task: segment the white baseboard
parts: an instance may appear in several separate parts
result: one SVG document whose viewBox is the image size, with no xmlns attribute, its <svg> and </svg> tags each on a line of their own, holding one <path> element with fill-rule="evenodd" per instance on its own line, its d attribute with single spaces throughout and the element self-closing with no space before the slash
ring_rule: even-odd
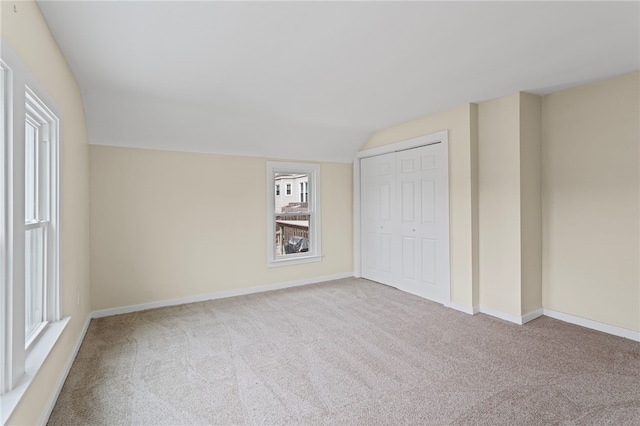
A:
<svg viewBox="0 0 640 426">
<path fill-rule="evenodd" d="M 543 309 L 541 308 L 536 310 L 522 316 L 521 318 L 522 322 L 521 324 L 525 324 L 539 317 L 543 316 Z"/>
<path fill-rule="evenodd" d="M 479 312 L 485 314 L 498 318 L 520 325 L 526 324 L 528 322 L 543 315 L 543 310 L 542 308 L 521 316 L 516 315 L 507 313 L 487 307 L 481 306 L 479 308 Z"/>
<path fill-rule="evenodd" d="M 512 314 L 506 313 L 489 307 L 479 306 L 479 313 L 488 315 L 507 321 L 517 324 L 522 325 L 522 317 Z"/>
<path fill-rule="evenodd" d="M 477 305 L 472 307 L 455 303 L 456 302 L 447 302 L 443 304 L 447 307 L 472 315 L 479 313 L 486 314 L 501 319 L 517 324 L 522 325 L 530 321 L 543 315 L 543 310 L 542 308 L 521 316 L 506 313 L 501 311 L 486 307 Z"/>
<path fill-rule="evenodd" d="M 617 336 L 640 342 L 640 332 L 627 329 L 591 320 L 552 310 L 544 308 L 543 311 L 543 315 L 566 322 L 603 332 Z"/>
<path fill-rule="evenodd" d="M 93 311 L 92 318 L 99 318 L 128 313 L 163 307 L 172 306 L 203 301 L 226 298 L 288 288 L 352 277 L 354 273 L 349 273 L 292 281 L 283 283 L 225 291 L 181 298 L 172 299 L 108 309 Z"/>
<path fill-rule="evenodd" d="M 617 336 L 640 342 L 640 332 L 635 331 L 599 322 L 544 308 L 538 309 L 522 316 L 518 316 L 483 306 L 476 306 L 472 308 L 451 302 L 444 305 L 445 306 L 470 314 L 482 313 L 517 324 L 522 325 L 543 315 L 569 323 L 581 326 Z"/>
<path fill-rule="evenodd" d="M 87 331 L 93 315 L 90 312 L 79 335 L 75 346 L 66 364 L 62 374 L 59 380 L 54 393 L 50 399 L 45 412 L 39 423 L 41 425 L 46 425 L 58 399 L 60 393 L 78 353 Z"/>
<path fill-rule="evenodd" d="M 456 303 L 454 302 L 449 301 L 444 303 L 444 306 L 467 314 L 474 315 L 479 312 L 478 311 L 478 307 L 477 306 L 473 307 Z"/>
</svg>

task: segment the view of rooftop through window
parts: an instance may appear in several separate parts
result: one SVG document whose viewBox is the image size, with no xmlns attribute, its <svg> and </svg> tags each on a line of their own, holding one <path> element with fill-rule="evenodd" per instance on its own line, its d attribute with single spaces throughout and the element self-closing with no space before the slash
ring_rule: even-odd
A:
<svg viewBox="0 0 640 426">
<path fill-rule="evenodd" d="M 310 217 L 309 200 L 309 174 L 299 173 L 275 173 L 275 196 L 276 246 L 276 256 L 305 252 L 309 250 L 310 235 L 309 230 Z M 286 188 L 282 192 L 280 188 Z"/>
</svg>

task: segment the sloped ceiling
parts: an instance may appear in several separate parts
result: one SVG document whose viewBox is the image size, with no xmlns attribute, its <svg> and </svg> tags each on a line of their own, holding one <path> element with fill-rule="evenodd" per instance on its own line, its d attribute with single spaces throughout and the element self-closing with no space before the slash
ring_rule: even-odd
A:
<svg viewBox="0 0 640 426">
<path fill-rule="evenodd" d="M 639 2 L 470 2 L 293 2 L 39 1 L 39 5 L 80 86 L 84 100 L 91 144 L 111 145 L 186 151 L 349 162 L 374 131 L 464 103 L 484 101 L 518 91 L 542 94 L 640 69 Z"/>
</svg>

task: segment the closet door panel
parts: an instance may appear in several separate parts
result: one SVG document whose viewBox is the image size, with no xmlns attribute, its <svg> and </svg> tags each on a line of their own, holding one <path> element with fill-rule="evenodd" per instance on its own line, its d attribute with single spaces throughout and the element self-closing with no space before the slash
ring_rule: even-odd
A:
<svg viewBox="0 0 640 426">
<path fill-rule="evenodd" d="M 366 247 L 363 248 L 363 277 L 386 284 L 393 285 L 393 275 L 397 269 L 398 243 L 394 238 L 396 226 L 396 214 L 395 155 L 391 154 L 361 160 L 361 203 L 363 207 L 362 224 L 362 235 L 366 235 L 365 240 Z"/>
</svg>

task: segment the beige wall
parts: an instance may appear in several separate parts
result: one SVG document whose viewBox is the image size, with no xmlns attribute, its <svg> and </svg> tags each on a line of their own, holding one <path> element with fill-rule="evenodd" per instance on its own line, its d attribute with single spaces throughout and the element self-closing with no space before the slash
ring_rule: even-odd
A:
<svg viewBox="0 0 640 426">
<path fill-rule="evenodd" d="M 471 103 L 376 132 L 362 148 L 364 150 L 444 130 L 449 130 L 449 171 L 450 207 L 451 298 L 453 302 L 470 307 L 477 305 L 477 258 L 474 253 L 474 244 L 476 244 L 477 209 L 474 203 L 477 196 L 476 171 L 473 158 L 477 153 L 474 145 L 477 141 L 476 127 L 472 125 L 476 119 L 476 106 Z"/>
<path fill-rule="evenodd" d="M 542 192 L 543 218 L 543 303 L 545 308 L 636 331 L 640 331 L 639 220 L 639 197 L 640 73 L 634 73 L 548 95 L 543 98 Z"/>
<path fill-rule="evenodd" d="M 61 281 L 64 316 L 71 316 L 71 321 L 9 421 L 10 424 L 35 424 L 39 422 L 50 400 L 72 352 L 90 311 L 89 294 L 89 170 L 87 136 L 82 100 L 78 86 L 37 5 L 33 1 L 17 2 L 2 1 L 1 6 L 1 35 L 55 101 L 62 111 L 62 191 L 61 214 L 62 277 Z M 82 300 L 78 306 L 76 299 L 79 291 Z"/>
<path fill-rule="evenodd" d="M 478 175 L 479 209 L 480 306 L 517 316 L 522 316 L 542 308 L 541 291 L 541 197 L 540 193 L 541 165 L 541 97 L 520 92 L 478 104 Z"/>
<path fill-rule="evenodd" d="M 542 227 L 541 178 L 541 133 L 542 129 L 541 116 L 541 97 L 525 93 L 520 93 L 520 110 L 519 114 L 520 126 L 520 175 L 521 197 L 520 204 L 521 240 L 521 316 L 542 308 Z"/>
<path fill-rule="evenodd" d="M 478 109 L 478 200 L 479 222 L 479 281 L 480 305 L 489 308 L 513 315 L 521 315 L 521 276 L 520 165 L 520 93 L 514 94 L 479 104 Z"/>
<path fill-rule="evenodd" d="M 322 222 L 322 250 L 324 257 L 321 262 L 267 269 L 266 246 L 266 159 L 260 158 L 187 153 L 101 146 L 91 146 L 91 266 L 92 308 L 96 310 L 239 289 L 353 272 L 352 249 L 352 164 L 321 163 Z"/>
</svg>

